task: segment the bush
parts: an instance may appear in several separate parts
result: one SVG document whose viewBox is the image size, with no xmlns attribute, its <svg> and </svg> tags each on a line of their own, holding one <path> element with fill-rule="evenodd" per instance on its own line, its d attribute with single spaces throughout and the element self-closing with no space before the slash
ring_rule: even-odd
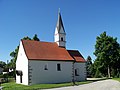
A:
<svg viewBox="0 0 120 90">
<path fill-rule="evenodd" d="M 0 78 L 3 78 L 3 74 L 0 74 Z"/>
<path fill-rule="evenodd" d="M 13 72 L 15 71 L 4 74 L 0 74 L 0 82 L 5 83 L 11 81 L 10 77 L 11 79 L 12 77 L 12 81 L 14 77 L 15 79 L 15 72 Z M 9 78 L 9 79 L 8 80 L 8 78 Z"/>
<path fill-rule="evenodd" d="M 102 78 L 103 77 L 99 70 L 97 68 L 97 70 L 94 77 L 97 78 Z"/>
</svg>

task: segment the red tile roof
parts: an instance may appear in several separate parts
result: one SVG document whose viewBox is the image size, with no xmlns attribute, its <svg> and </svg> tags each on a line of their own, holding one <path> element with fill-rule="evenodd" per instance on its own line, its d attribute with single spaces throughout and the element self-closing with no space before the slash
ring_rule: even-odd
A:
<svg viewBox="0 0 120 90">
<path fill-rule="evenodd" d="M 27 40 L 22 40 L 22 43 L 26 54 L 28 59 L 31 60 L 53 60 L 57 61 L 55 60 L 59 61 L 57 60 L 68 61 L 73 61 L 74 60 L 70 55 L 65 48 L 58 47 L 58 46 L 55 42 L 51 43 L 53 42 L 43 42 L 39 41 Z"/>
<path fill-rule="evenodd" d="M 80 54 L 78 50 L 67 50 L 71 56 L 75 59 L 76 62 L 86 62 L 82 55 Z"/>
<path fill-rule="evenodd" d="M 81 62 L 85 62 L 84 58 L 83 57 L 79 52 L 80 51 L 74 50 L 67 50 L 64 48 L 58 47 L 57 43 L 53 42 L 44 42 L 40 41 L 26 40 L 21 40 L 26 54 L 28 59 L 31 60 L 46 60 L 59 61 L 57 60 L 62 61 L 72 61 Z"/>
</svg>

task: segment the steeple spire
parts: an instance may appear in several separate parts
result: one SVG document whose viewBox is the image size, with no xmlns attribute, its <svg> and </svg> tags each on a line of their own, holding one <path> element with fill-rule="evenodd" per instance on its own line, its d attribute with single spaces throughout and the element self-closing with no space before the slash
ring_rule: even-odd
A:
<svg viewBox="0 0 120 90">
<path fill-rule="evenodd" d="M 60 13 L 60 9 L 59 7 L 58 13 Z"/>
<path fill-rule="evenodd" d="M 55 41 L 58 45 L 60 47 L 64 47 L 65 49 L 66 45 L 66 35 L 63 24 L 61 15 L 60 10 L 59 8 L 58 14 L 58 18 L 56 27 L 55 32 L 55 36 L 54 37 Z"/>
<path fill-rule="evenodd" d="M 59 7 L 58 16 L 57 26 L 58 32 L 59 32 L 62 27 L 64 31 L 65 32 L 63 24 L 62 19 L 60 12 L 60 8 Z"/>
</svg>

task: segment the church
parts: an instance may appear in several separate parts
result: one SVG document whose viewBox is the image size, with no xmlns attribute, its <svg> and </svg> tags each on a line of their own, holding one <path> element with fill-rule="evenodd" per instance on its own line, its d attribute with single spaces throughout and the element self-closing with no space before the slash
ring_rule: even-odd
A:
<svg viewBox="0 0 120 90">
<path fill-rule="evenodd" d="M 71 82 L 82 81 L 86 80 L 86 62 L 85 60 L 78 50 L 67 50 L 66 47 L 66 34 L 62 20 L 62 18 L 60 12 L 58 14 L 58 18 L 55 30 L 54 38 L 54 42 L 35 41 L 31 40 L 21 40 L 20 42 L 18 54 L 16 62 L 16 83 L 20 84 L 29 85 L 37 84 L 54 83 L 58 83 Z"/>
</svg>

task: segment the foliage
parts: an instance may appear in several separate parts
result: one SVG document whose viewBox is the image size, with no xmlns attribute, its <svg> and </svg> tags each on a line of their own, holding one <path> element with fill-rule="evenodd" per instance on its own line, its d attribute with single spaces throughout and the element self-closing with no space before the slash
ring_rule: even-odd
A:
<svg viewBox="0 0 120 90">
<path fill-rule="evenodd" d="M 120 78 L 113 78 L 113 80 L 116 80 L 120 82 Z"/>
<path fill-rule="evenodd" d="M 33 40 L 38 41 L 40 41 L 36 33 L 33 38 Z"/>
<path fill-rule="evenodd" d="M 87 73 L 87 77 L 92 77 L 92 60 L 90 56 L 87 57 L 86 67 Z"/>
<path fill-rule="evenodd" d="M 0 62 L 0 67 L 4 68 L 6 64 L 5 62 L 1 61 Z"/>
<path fill-rule="evenodd" d="M 0 74 L 0 78 L 5 78 L 3 79 L 8 78 L 14 78 L 15 76 L 15 71 L 11 72 L 9 72 L 5 74 Z"/>
<path fill-rule="evenodd" d="M 13 69 L 14 69 L 13 74 L 12 74 L 15 78 L 15 75 L 16 63 L 18 53 L 19 47 L 18 45 L 15 50 L 10 53 L 11 58 L 10 62 L 6 65 L 6 69 L 10 68 Z M 31 38 L 27 36 L 21 39 L 23 40 L 34 40 L 39 41 L 39 37 L 38 39 L 37 34 L 35 34 L 33 38 L 34 39 L 31 39 Z"/>
<path fill-rule="evenodd" d="M 22 39 L 23 40 L 31 40 L 31 38 L 27 36 Z"/>
<path fill-rule="evenodd" d="M 8 65 L 10 67 L 8 68 L 12 68 L 15 69 L 16 67 L 15 63 L 17 58 L 19 46 L 17 46 L 17 47 L 14 51 L 10 53 L 10 55 L 12 58 Z"/>
<path fill-rule="evenodd" d="M 2 61 L 0 61 L 0 67 L 4 69 L 3 70 L 5 69 L 6 63 Z"/>
<path fill-rule="evenodd" d="M 97 36 L 96 41 L 95 50 L 94 55 L 97 57 L 94 63 L 96 64 L 94 64 L 96 71 L 96 75 L 100 76 L 98 75 L 106 76 L 110 77 L 112 75 L 113 77 L 119 73 L 120 71 L 120 46 L 118 42 L 117 43 L 117 38 L 114 38 L 110 36 L 106 35 L 106 32 L 102 32 L 104 33 L 100 34 L 100 36 Z"/>
</svg>

